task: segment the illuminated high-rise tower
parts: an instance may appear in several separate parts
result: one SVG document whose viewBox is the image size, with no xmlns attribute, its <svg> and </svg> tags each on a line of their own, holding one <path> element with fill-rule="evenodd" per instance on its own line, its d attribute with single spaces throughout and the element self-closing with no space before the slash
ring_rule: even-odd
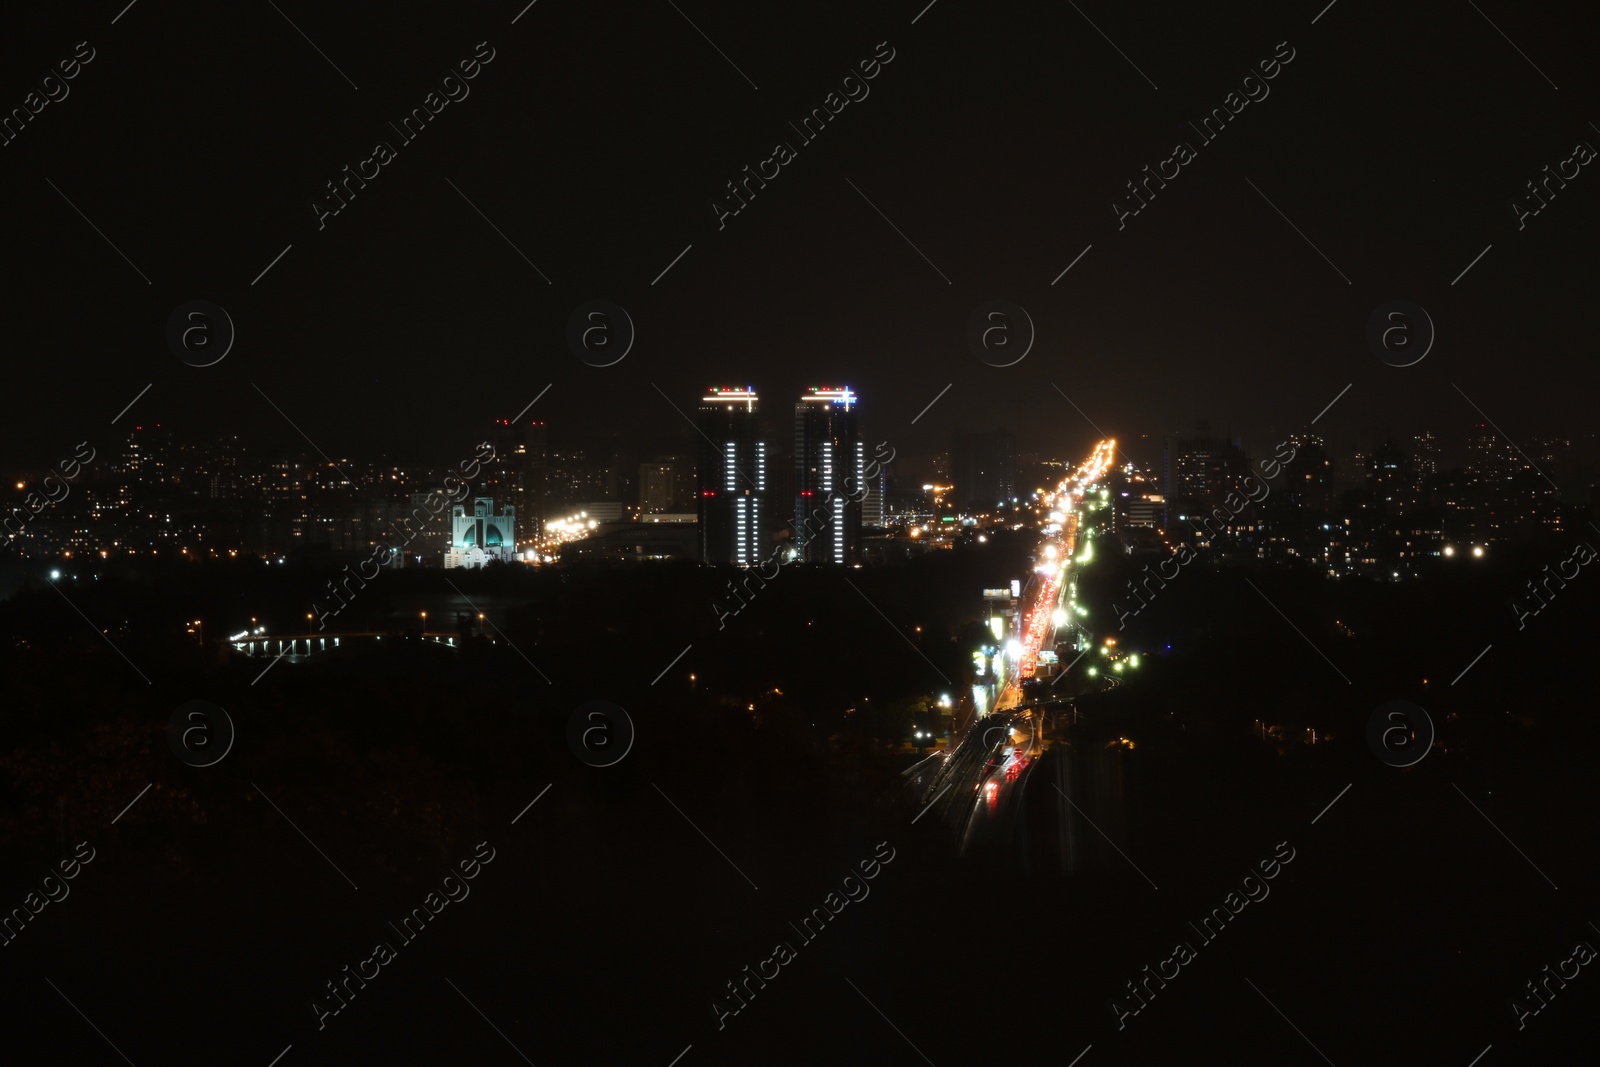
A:
<svg viewBox="0 0 1600 1067">
<path fill-rule="evenodd" d="M 710 388 L 700 402 L 697 421 L 700 434 L 697 495 L 702 557 L 705 562 L 752 566 L 763 562 L 765 545 L 766 445 L 760 436 L 757 415 L 757 396 L 753 388 Z"/>
<path fill-rule="evenodd" d="M 795 468 L 796 474 L 795 545 L 799 560 L 852 566 L 860 561 L 862 501 L 866 486 L 864 449 L 859 436 L 855 394 L 848 388 L 811 387 L 799 400 L 795 409 Z"/>
</svg>

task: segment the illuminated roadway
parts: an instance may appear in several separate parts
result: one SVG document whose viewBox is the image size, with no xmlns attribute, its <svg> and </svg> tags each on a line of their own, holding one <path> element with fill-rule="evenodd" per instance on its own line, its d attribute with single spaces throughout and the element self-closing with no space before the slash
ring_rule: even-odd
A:
<svg viewBox="0 0 1600 1067">
<path fill-rule="evenodd" d="M 1026 852 L 1025 804 L 1030 772 L 1048 754 L 1048 715 L 1040 708 L 1023 706 L 1022 682 L 1034 675 L 1041 650 L 1054 648 L 1058 628 L 1075 626 L 1067 596 L 1070 565 L 1087 560 L 1090 547 L 1086 537 L 1080 550 L 1078 533 L 1082 499 L 1112 465 L 1115 441 L 1099 441 L 1089 459 L 1039 501 L 1042 534 L 1034 573 L 1022 595 L 1021 633 L 1003 658 L 1004 681 L 992 712 L 974 722 L 959 745 L 937 761 L 930 758 L 907 772 L 909 791 L 922 803 L 940 808 L 940 815 L 957 834 L 962 853 L 976 846 L 995 848 L 1017 857 Z M 1065 781 L 1064 765 L 1058 764 L 1052 777 Z M 1063 854 L 1071 848 L 1064 832 Z"/>
<path fill-rule="evenodd" d="M 1041 648 L 1054 647 L 1057 627 L 1057 613 L 1063 610 L 1063 597 L 1068 586 L 1066 576 L 1077 551 L 1079 504 L 1086 493 L 1111 466 L 1116 442 L 1106 439 L 1098 443 L 1088 460 L 1062 481 L 1056 490 L 1041 497 L 1040 508 L 1048 517 L 1037 557 L 1039 561 L 1025 591 L 1020 646 L 1015 657 L 1016 668 L 1009 673 L 993 710 L 998 713 L 1015 708 L 1022 699 L 1020 684 L 1035 673 Z"/>
</svg>

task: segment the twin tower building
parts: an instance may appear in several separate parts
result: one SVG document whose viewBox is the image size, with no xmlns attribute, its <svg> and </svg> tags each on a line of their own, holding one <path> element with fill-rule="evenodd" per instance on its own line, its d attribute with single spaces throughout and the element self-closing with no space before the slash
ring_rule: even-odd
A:
<svg viewBox="0 0 1600 1067">
<path fill-rule="evenodd" d="M 794 405 L 793 485 L 777 484 L 769 476 L 767 441 L 762 433 L 758 395 L 753 388 L 710 388 L 699 404 L 697 422 L 700 433 L 697 504 L 703 561 L 755 567 L 772 557 L 774 545 L 785 544 L 784 556 L 797 561 L 850 566 L 860 563 L 863 527 L 882 524 L 884 473 L 868 478 L 865 452 L 858 428 L 857 396 L 848 388 L 810 387 Z M 793 492 L 793 516 L 786 515 L 769 505 L 769 485 L 783 498 Z"/>
</svg>

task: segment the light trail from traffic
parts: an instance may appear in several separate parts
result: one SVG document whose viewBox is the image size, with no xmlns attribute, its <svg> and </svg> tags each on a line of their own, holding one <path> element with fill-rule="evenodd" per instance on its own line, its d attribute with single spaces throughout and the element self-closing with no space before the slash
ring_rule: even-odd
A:
<svg viewBox="0 0 1600 1067">
<path fill-rule="evenodd" d="M 1088 550 L 1085 545 L 1085 559 L 1075 559 L 1080 501 L 1112 467 L 1115 454 L 1115 440 L 1108 439 L 1098 442 L 1088 458 L 1064 478 L 1054 490 L 1040 496 L 1040 508 L 1045 517 L 1035 576 L 1024 593 L 1028 603 L 1022 614 L 1020 639 L 1015 658 L 1017 665 L 1016 675 L 1007 682 L 994 710 L 1005 710 L 1021 701 L 1020 683 L 1037 672 L 1040 651 L 1048 641 L 1053 641 L 1056 629 L 1068 620 L 1058 616 L 1065 577 L 1072 563 L 1086 561 Z"/>
</svg>

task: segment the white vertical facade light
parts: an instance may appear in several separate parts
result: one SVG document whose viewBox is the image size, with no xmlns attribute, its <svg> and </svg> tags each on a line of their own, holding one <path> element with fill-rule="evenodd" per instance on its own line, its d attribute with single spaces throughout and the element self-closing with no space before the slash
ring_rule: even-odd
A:
<svg viewBox="0 0 1600 1067">
<path fill-rule="evenodd" d="M 755 493 L 750 496 L 749 516 L 750 520 L 746 551 L 749 559 L 754 563 L 760 556 L 763 525 L 761 506 L 765 491 L 766 457 L 764 442 L 758 441 L 755 446 L 753 481 L 756 487 Z"/>
<path fill-rule="evenodd" d="M 854 470 L 854 484 L 860 494 L 860 499 L 856 506 L 861 508 L 865 519 L 874 517 L 867 514 L 866 505 L 870 502 L 876 503 L 878 499 L 878 494 L 868 488 L 865 472 L 864 444 L 858 439 L 855 444 Z M 880 520 L 873 518 L 873 525 L 880 525 Z"/>
</svg>

